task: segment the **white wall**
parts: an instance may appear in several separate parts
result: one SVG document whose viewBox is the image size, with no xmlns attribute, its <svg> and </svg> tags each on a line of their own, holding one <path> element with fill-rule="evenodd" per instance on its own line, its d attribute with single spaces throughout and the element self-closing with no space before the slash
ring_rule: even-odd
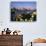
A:
<svg viewBox="0 0 46 46">
<path fill-rule="evenodd" d="M 33 43 L 33 46 L 46 46 L 46 43 Z"/>
<path fill-rule="evenodd" d="M 16 29 L 21 30 L 23 33 L 23 40 L 24 44 L 28 42 L 29 41 L 30 41 L 35 38 L 37 37 L 41 37 L 46 38 L 46 0 L 30 0 L 33 1 L 37 1 L 37 21 L 33 23 L 34 22 L 26 22 L 28 23 L 24 22 L 11 22 L 10 19 L 10 2 L 14 0 L 0 0 L 0 31 L 4 29 L 5 28 L 9 27 L 12 31 Z M 19 0 L 21 1 L 23 0 Z"/>
</svg>

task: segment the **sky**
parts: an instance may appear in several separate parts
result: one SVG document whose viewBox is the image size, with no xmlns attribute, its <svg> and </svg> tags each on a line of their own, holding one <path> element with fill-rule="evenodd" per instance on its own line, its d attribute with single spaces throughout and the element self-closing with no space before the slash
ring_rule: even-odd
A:
<svg viewBox="0 0 46 46">
<path fill-rule="evenodd" d="M 29 8 L 36 9 L 36 2 L 34 1 L 35 2 L 31 1 L 33 2 L 11 2 L 10 6 L 12 7 L 10 8 L 15 8 L 13 7 L 18 8 Z"/>
</svg>

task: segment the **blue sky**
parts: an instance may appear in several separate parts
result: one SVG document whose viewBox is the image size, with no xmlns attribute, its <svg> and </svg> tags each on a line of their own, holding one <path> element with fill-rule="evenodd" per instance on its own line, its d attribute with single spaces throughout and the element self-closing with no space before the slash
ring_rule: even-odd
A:
<svg viewBox="0 0 46 46">
<path fill-rule="evenodd" d="M 11 2 L 11 8 L 15 7 L 19 8 L 19 7 L 23 8 L 21 7 L 32 8 L 36 9 L 36 2 Z"/>
</svg>

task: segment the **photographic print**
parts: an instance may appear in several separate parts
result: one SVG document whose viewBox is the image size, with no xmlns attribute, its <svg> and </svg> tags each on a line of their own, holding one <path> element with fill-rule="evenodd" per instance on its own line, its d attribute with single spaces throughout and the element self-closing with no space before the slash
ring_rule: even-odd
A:
<svg viewBox="0 0 46 46">
<path fill-rule="evenodd" d="M 35 22 L 37 20 L 37 16 L 36 9 L 37 11 L 36 6 L 36 2 L 35 1 L 33 2 L 11 2 L 10 5 L 10 12 L 11 10 L 10 14 L 11 12 L 11 16 L 10 20 L 13 21 L 26 22 Z"/>
</svg>

